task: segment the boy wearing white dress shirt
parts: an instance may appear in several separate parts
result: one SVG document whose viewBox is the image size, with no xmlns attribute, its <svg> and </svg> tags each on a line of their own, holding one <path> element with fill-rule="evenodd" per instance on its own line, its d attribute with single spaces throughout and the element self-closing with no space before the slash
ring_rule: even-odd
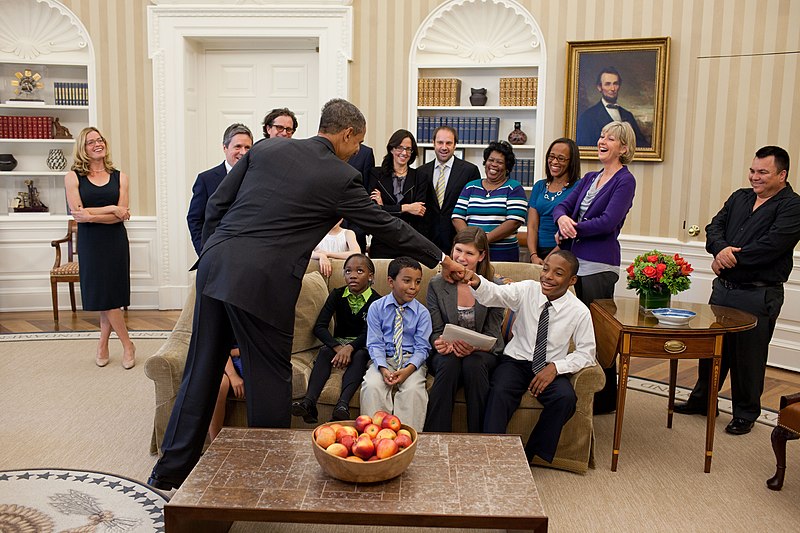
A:
<svg viewBox="0 0 800 533">
<path fill-rule="evenodd" d="M 529 462 L 537 455 L 548 463 L 553 460 L 563 426 L 574 415 L 577 399 L 569 378 L 571 374 L 596 363 L 595 339 L 589 310 L 569 289 L 577 280 L 578 261 L 571 252 L 558 249 L 546 257 L 539 282 L 531 280 L 502 285 L 492 283 L 475 274 L 469 281 L 477 301 L 486 306 L 507 307 L 516 313 L 516 319 L 512 327 L 513 338 L 506 346 L 492 375 L 484 426 L 484 433 L 505 433 L 509 421 L 520 404 L 523 394 L 527 392 L 537 398 L 543 405 L 543 411 L 528 440 L 525 449 Z M 574 340 L 575 350 L 569 353 L 570 340 Z"/>
</svg>

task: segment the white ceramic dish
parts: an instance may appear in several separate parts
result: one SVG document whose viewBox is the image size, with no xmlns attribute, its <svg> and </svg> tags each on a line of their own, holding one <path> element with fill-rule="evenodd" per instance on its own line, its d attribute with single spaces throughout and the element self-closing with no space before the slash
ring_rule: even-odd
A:
<svg viewBox="0 0 800 533">
<path fill-rule="evenodd" d="M 658 319 L 659 323 L 667 325 L 686 325 L 697 314 L 688 310 L 673 308 L 661 308 L 652 310 L 652 314 Z"/>
</svg>

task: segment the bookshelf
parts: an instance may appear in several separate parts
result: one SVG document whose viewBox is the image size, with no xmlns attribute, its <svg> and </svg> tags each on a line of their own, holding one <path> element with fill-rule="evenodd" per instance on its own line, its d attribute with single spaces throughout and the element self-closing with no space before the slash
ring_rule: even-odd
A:
<svg viewBox="0 0 800 533">
<path fill-rule="evenodd" d="M 409 97 L 410 123 L 417 126 L 419 146 L 426 149 L 433 146 L 429 134 L 438 123 L 446 123 L 459 131 L 458 148 L 464 148 L 464 158 L 478 166 L 483 174 L 483 151 L 491 140 L 506 140 L 518 121 L 528 138 L 526 144 L 513 146 L 517 159 L 528 160 L 527 166 L 532 171 L 523 182 L 528 190 L 542 170 L 535 154 L 543 154 L 544 92 L 546 72 L 546 55 L 538 24 L 523 6 L 512 0 L 496 0 L 492 2 L 467 2 L 452 0 L 441 5 L 428 16 L 419 29 L 412 45 L 409 69 L 410 74 Z M 534 101 L 525 101 L 525 105 L 501 105 L 501 82 L 502 78 L 537 78 L 537 88 Z M 431 105 L 429 94 L 420 94 L 420 90 L 429 91 L 434 79 L 457 80 L 440 86 L 447 88 L 447 97 L 438 101 L 448 105 Z M 471 88 L 485 88 L 487 97 L 485 106 L 470 105 Z M 475 135 L 472 130 L 477 120 L 479 132 L 482 124 L 492 124 L 491 129 Z M 500 35 L 491 34 L 492 28 L 504 28 Z M 453 95 L 454 85 L 460 89 Z M 502 103 L 509 103 L 504 97 Z"/>
<path fill-rule="evenodd" d="M 74 141 L 81 129 L 96 122 L 95 58 L 91 39 L 81 21 L 60 2 L 53 0 L 21 3 L 18 8 L 4 13 L 6 26 L 15 30 L 0 37 L 0 118 L 0 154 L 12 154 L 18 165 L 11 171 L 0 171 L 0 237 L 4 230 L 15 231 L 23 224 L 30 232 L 68 219 L 63 179 L 67 169 L 55 170 L 48 167 L 47 160 L 52 150 L 62 150 L 68 167 L 72 159 Z M 49 208 L 46 213 L 15 213 L 13 207 L 18 193 L 27 191 L 26 180 L 32 180 L 41 200 Z M 23 81 L 16 73 L 25 75 L 27 70 L 42 86 L 31 96 L 44 102 L 12 100 L 21 97 L 14 92 Z M 73 138 L 57 138 L 50 123 L 56 118 L 70 133 Z"/>
</svg>

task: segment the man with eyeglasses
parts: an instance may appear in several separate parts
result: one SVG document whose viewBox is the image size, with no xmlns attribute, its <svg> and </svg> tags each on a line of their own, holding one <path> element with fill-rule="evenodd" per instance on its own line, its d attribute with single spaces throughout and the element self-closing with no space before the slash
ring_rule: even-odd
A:
<svg viewBox="0 0 800 533">
<path fill-rule="evenodd" d="M 457 130 L 448 126 L 440 126 L 434 130 L 434 143 L 435 159 L 419 167 L 418 171 L 423 181 L 428 184 L 423 233 L 445 253 L 450 253 L 452 242 L 456 232 L 451 219 L 452 213 L 461 191 L 467 183 L 480 179 L 480 172 L 477 166 L 454 156 L 458 139 Z"/>
<path fill-rule="evenodd" d="M 218 165 L 199 174 L 192 189 L 192 195 L 187 216 L 187 220 L 192 241 L 196 253 L 200 256 L 202 230 L 205 219 L 205 210 L 209 198 L 215 191 L 223 179 L 244 154 L 248 152 L 253 144 L 252 133 L 248 127 L 240 123 L 234 123 L 227 128 L 224 133 L 222 146 L 225 157 L 224 161 Z"/>
<path fill-rule="evenodd" d="M 298 122 L 294 113 L 287 108 L 275 108 L 266 115 L 263 122 L 263 132 L 265 138 L 283 137 L 287 138 L 291 138 L 298 128 Z"/>
</svg>

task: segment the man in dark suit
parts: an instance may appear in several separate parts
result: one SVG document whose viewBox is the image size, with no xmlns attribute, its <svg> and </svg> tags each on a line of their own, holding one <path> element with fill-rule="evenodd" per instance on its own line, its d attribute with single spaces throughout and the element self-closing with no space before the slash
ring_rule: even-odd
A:
<svg viewBox="0 0 800 533">
<path fill-rule="evenodd" d="M 425 227 L 424 234 L 445 253 L 449 255 L 456 231 L 452 223 L 451 216 L 461 191 L 468 182 L 480 179 L 480 172 L 477 166 L 454 156 L 458 138 L 456 130 L 448 126 L 439 126 L 434 132 L 434 147 L 436 158 L 420 167 L 417 171 L 422 179 L 428 186 L 424 223 Z M 439 194 L 443 194 L 440 202 Z"/>
<path fill-rule="evenodd" d="M 359 149 L 348 161 L 349 164 L 360 172 L 362 176 L 362 180 L 365 185 L 371 171 L 375 165 L 374 153 L 372 148 L 362 143 Z M 344 228 L 353 230 L 355 232 L 357 241 L 363 253 L 366 253 L 367 247 L 366 233 L 359 227 L 352 223 L 345 221 L 342 225 Z"/>
<path fill-rule="evenodd" d="M 577 123 L 577 136 L 576 141 L 579 146 L 596 146 L 598 140 L 603 127 L 610 122 L 614 121 L 627 122 L 632 126 L 635 134 L 637 147 L 651 147 L 650 140 L 643 134 L 633 114 L 617 103 L 618 95 L 622 81 L 621 74 L 613 67 L 604 67 L 598 75 L 596 88 L 601 94 L 601 99 L 598 103 L 584 111 L 579 117 Z"/>
<path fill-rule="evenodd" d="M 155 466 L 148 484 L 166 491 L 181 484 L 199 459 L 231 341 L 235 336 L 240 346 L 249 427 L 290 427 L 291 415 L 292 368 L 291 357 L 295 307 L 312 250 L 340 218 L 347 218 L 372 233 L 392 241 L 399 250 L 432 268 L 441 261 L 444 275 L 461 279 L 465 270 L 401 220 L 386 213 L 371 201 L 361 181 L 360 173 L 344 162 L 357 151 L 366 131 L 365 119 L 357 107 L 342 99 L 333 99 L 323 107 L 318 136 L 300 140 L 279 138 L 256 144 L 229 173 L 209 200 L 203 232 L 204 247 L 197 265 L 196 296 L 192 334 L 183 378 L 162 444 L 163 455 Z"/>
<path fill-rule="evenodd" d="M 222 146 L 225 157 L 224 161 L 218 165 L 199 174 L 192 189 L 192 195 L 187 216 L 187 220 L 193 245 L 198 255 L 200 255 L 202 230 L 205 218 L 205 211 L 208 200 L 215 191 L 223 179 L 241 157 L 250 150 L 253 144 L 252 134 L 248 127 L 239 123 L 234 123 L 227 128 L 224 133 Z"/>
</svg>

